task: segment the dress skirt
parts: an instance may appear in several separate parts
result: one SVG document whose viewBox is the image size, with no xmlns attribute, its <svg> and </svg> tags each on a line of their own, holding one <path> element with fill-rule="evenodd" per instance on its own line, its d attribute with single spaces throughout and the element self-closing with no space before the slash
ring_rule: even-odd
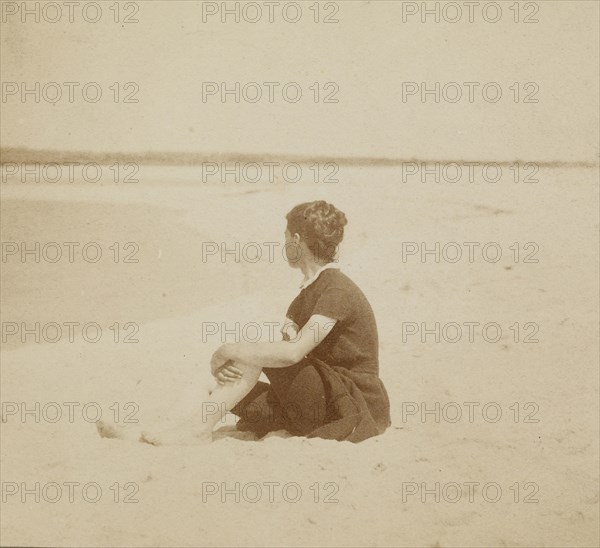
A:
<svg viewBox="0 0 600 548">
<path fill-rule="evenodd" d="M 241 418 L 237 426 L 239 430 L 255 432 L 260 438 L 270 432 L 283 429 L 296 436 L 314 437 L 342 441 L 358 442 L 383 433 L 390 424 L 389 398 L 381 380 L 376 373 L 331 366 L 315 357 L 306 357 L 300 363 L 284 368 L 263 368 L 270 383 L 260 382 L 231 411 Z"/>
</svg>

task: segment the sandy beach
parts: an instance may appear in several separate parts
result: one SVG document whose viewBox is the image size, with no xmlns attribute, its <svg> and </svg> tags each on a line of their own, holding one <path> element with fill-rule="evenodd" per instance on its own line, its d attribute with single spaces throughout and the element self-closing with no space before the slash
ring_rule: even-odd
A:
<svg viewBox="0 0 600 548">
<path fill-rule="evenodd" d="M 593 170 L 544 170 L 544 212 L 538 212 L 536 186 L 521 185 L 517 204 L 511 185 L 453 187 L 402 184 L 396 169 L 345 168 L 337 185 L 201 185 L 195 169 L 145 167 L 137 191 L 105 181 L 95 187 L 79 180 L 70 187 L 4 184 L 2 212 L 3 241 L 71 242 L 68 231 L 77 225 L 78 242 L 99 242 L 105 252 L 113 242 L 137 242 L 139 263 L 69 261 L 23 263 L 19 255 L 7 257 L 2 266 L 3 323 L 97 322 L 103 330 L 99 342 L 87 342 L 76 328 L 70 343 L 66 331 L 56 343 L 8 334 L 2 352 L 2 402 L 59 403 L 65 414 L 56 422 L 18 412 L 5 417 L 2 438 L 3 485 L 19 484 L 17 493 L 3 487 L 3 545 L 128 546 L 471 546 L 593 546 L 598 536 L 597 417 L 596 321 L 597 283 L 581 265 L 582 250 L 597 254 L 597 240 L 591 237 L 598 202 Z M 98 438 L 92 420 L 98 405 L 106 417 L 115 401 L 124 421 L 126 402 L 136 403 L 135 417 L 150 421 L 167 410 L 195 370 L 208 369 L 208 360 L 224 334 L 207 334 L 207 324 L 234 329 L 236 324 L 280 322 L 302 278 L 275 253 L 256 262 L 201 253 L 207 242 L 247 243 L 282 242 L 285 211 L 302 200 L 320 198 L 335 200 L 351 220 L 340 260 L 344 270 L 360 285 L 373 304 L 381 337 L 381 374 L 391 396 L 393 424 L 384 435 L 357 445 L 274 434 L 259 442 L 235 431 L 231 415 L 210 446 L 156 447 Z M 502 260 L 423 261 L 403 252 L 400 242 L 499 242 L 505 251 Z M 539 244 L 538 263 L 516 262 L 507 247 L 524 239 Z M 463 322 L 496 323 L 503 327 L 499 342 L 487 342 L 476 329 L 470 343 Z M 93 504 L 76 489 L 72 503 L 63 482 L 98 483 L 103 495 Z M 406 324 L 422 325 L 463 324 L 460 341 L 450 327 L 422 341 Z M 514 323 L 536 322 L 535 344 L 515 340 Z M 136 324 L 135 344 L 115 340 L 114 322 Z M 39 482 L 40 502 L 31 493 L 21 502 L 21 483 L 31 490 Z M 51 481 L 62 485 L 62 498 L 53 504 L 54 490 L 43 487 Z M 71 423 L 64 402 L 79 402 Z M 434 411 L 436 403 L 445 411 L 421 415 L 421 406 Z M 84 418 L 81 407 L 95 401 Z M 128 493 L 137 503 L 122 502 Z"/>
</svg>

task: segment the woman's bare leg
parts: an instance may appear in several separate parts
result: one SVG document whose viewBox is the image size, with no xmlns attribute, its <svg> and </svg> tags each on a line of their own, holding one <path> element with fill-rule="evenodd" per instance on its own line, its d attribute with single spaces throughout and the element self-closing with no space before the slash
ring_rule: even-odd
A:
<svg viewBox="0 0 600 548">
<path fill-rule="evenodd" d="M 96 423 L 97 430 L 101 437 L 119 439 L 129 441 L 139 441 L 143 431 L 149 430 L 156 432 L 170 431 L 181 428 L 192 416 L 198 413 L 203 401 L 209 397 L 209 378 L 205 371 L 199 371 L 193 375 L 181 395 L 165 415 L 159 417 L 155 422 L 130 424 L 123 425 L 102 420 Z"/>
<path fill-rule="evenodd" d="M 212 432 L 216 424 L 223 419 L 224 415 L 245 397 L 256 384 L 263 368 L 236 363 L 236 367 L 242 371 L 242 377 L 234 381 L 219 385 L 209 393 L 197 378 L 190 383 L 166 420 L 163 420 L 151 429 L 145 430 L 142 435 L 142 441 L 156 445 L 178 443 L 182 443 L 194 436 L 198 442 L 208 442 L 212 440 Z"/>
</svg>

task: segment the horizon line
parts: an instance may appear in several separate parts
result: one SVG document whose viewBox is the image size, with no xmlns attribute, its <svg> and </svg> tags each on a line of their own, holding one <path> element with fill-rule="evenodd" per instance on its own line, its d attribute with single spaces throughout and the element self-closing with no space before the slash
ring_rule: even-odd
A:
<svg viewBox="0 0 600 548">
<path fill-rule="evenodd" d="M 96 152 L 71 150 L 32 149 L 25 147 L 0 147 L 0 164 L 17 163 L 30 163 L 91 162 L 102 164 L 109 164 L 119 160 L 144 165 L 196 166 L 209 162 L 271 162 L 275 161 L 294 162 L 300 164 L 319 163 L 330 163 L 340 166 L 391 167 L 414 163 L 419 164 L 451 164 L 466 165 L 471 164 L 509 166 L 516 164 L 528 164 L 548 168 L 580 168 L 587 169 L 600 167 L 598 162 L 581 161 L 545 160 L 540 161 L 516 159 L 512 160 L 484 160 L 462 159 L 458 160 L 413 157 L 399 158 L 380 156 L 301 155 L 284 153 L 276 154 L 243 153 L 237 152 L 217 153 L 195 152 L 152 151 L 126 153 L 122 152 Z"/>
</svg>

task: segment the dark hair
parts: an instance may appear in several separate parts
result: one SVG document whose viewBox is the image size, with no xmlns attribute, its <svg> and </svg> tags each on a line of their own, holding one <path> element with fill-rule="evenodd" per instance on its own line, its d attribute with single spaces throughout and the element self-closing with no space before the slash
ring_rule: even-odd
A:
<svg viewBox="0 0 600 548">
<path fill-rule="evenodd" d="M 345 214 L 334 206 L 324 201 L 315 201 L 303 203 L 294 207 L 286 216 L 288 231 L 292 234 L 298 233 L 303 239 L 318 261 L 332 262 L 335 257 L 339 243 L 343 240 L 344 226 L 348 223 Z"/>
</svg>

